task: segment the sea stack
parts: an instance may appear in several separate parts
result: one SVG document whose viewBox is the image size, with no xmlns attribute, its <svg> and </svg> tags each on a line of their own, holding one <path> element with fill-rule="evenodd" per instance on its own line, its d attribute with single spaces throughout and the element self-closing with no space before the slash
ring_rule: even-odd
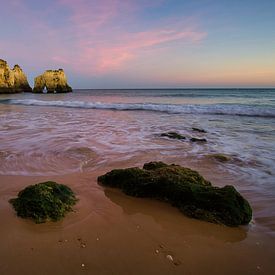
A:
<svg viewBox="0 0 275 275">
<path fill-rule="evenodd" d="M 48 94 L 49 93 L 63 93 L 72 92 L 72 88 L 68 85 L 66 76 L 63 69 L 58 69 L 60 70 L 48 70 L 43 73 L 43 74 L 36 77 L 35 80 L 33 92 L 36 93 L 43 93 L 44 89 L 46 89 Z"/>
<path fill-rule="evenodd" d="M 26 76 L 22 69 L 21 69 L 19 65 L 15 65 L 13 69 L 10 69 L 8 63 L 4 60 L 0 59 L 0 93 L 13 93 L 28 92 L 32 92 L 32 89 L 29 84 Z"/>
</svg>

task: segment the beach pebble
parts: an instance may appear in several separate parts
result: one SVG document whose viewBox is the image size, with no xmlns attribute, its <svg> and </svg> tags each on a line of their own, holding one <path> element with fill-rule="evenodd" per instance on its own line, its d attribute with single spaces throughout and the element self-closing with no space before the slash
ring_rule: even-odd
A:
<svg viewBox="0 0 275 275">
<path fill-rule="evenodd" d="M 85 264 L 83 263 L 82 262 L 81 267 L 85 267 Z"/>
<path fill-rule="evenodd" d="M 159 251 L 157 248 L 155 251 L 158 255 Z"/>
<path fill-rule="evenodd" d="M 173 261 L 173 257 L 171 255 L 167 255 L 166 258 L 171 261 Z"/>
<path fill-rule="evenodd" d="M 96 240 L 99 241 L 99 238 L 97 236 Z"/>
</svg>

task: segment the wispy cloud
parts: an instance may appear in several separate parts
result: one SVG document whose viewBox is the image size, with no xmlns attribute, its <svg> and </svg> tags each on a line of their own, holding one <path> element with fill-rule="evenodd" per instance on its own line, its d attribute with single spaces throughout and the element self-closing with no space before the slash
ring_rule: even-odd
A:
<svg viewBox="0 0 275 275">
<path fill-rule="evenodd" d="M 69 21 L 71 22 L 70 29 L 71 40 L 76 50 L 74 56 L 64 51 L 58 55 L 54 56 L 54 60 L 67 64 L 75 64 L 75 69 L 87 74 L 102 74 L 107 73 L 113 70 L 121 69 L 133 59 L 138 58 L 142 58 L 142 50 L 152 50 L 156 46 L 169 48 L 169 42 L 183 42 L 188 41 L 194 43 L 202 40 L 207 34 L 198 30 L 189 23 L 185 24 L 179 24 L 179 18 L 175 18 L 168 26 L 160 26 L 157 28 L 149 28 L 138 31 L 131 31 L 129 27 L 116 24 L 119 19 L 123 17 L 133 18 L 132 23 L 136 25 L 135 18 L 135 12 L 142 7 L 135 1 L 103 0 L 99 1 L 88 1 L 82 0 L 77 2 L 70 0 L 61 0 L 58 2 L 70 10 L 70 14 Z M 143 6 L 149 5 L 144 1 Z M 156 1 L 159 4 L 163 1 Z"/>
<path fill-rule="evenodd" d="M 24 56 L 48 64 L 56 64 L 87 75 L 100 75 L 112 72 L 114 70 L 122 70 L 130 64 L 132 60 L 143 58 L 143 54 L 161 48 L 168 50 L 172 44 L 188 42 L 197 43 L 205 38 L 206 32 L 199 30 L 196 24 L 183 18 L 173 18 L 168 24 L 161 21 L 151 26 L 140 26 L 140 19 L 138 15 L 146 8 L 161 5 L 164 0 L 149 1 L 126 0 L 122 1 L 118 0 L 59 0 L 52 2 L 42 10 L 33 9 L 23 1 L 14 0 L 7 4 L 18 22 L 27 27 L 9 43 L 13 43 L 15 39 L 26 40 L 13 46 L 13 51 Z M 56 17 L 62 14 L 62 20 Z M 30 41 L 36 45 L 29 45 Z M 18 51 L 14 48 L 18 46 Z M 7 48 L 7 53 L 11 50 Z"/>
</svg>

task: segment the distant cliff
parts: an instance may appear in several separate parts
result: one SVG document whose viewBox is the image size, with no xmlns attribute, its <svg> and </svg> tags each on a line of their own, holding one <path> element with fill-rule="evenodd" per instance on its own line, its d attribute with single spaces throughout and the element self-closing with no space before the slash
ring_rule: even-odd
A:
<svg viewBox="0 0 275 275">
<path fill-rule="evenodd" d="M 0 93 L 13 93 L 28 92 L 32 92 L 32 89 L 29 84 L 26 76 L 23 71 L 20 67 L 19 65 L 15 65 L 13 69 L 10 69 L 8 63 L 0 58 Z"/>
<path fill-rule="evenodd" d="M 41 75 L 35 78 L 35 80 L 33 92 L 36 93 L 42 93 L 46 87 L 47 93 L 61 93 L 72 92 L 72 88 L 68 85 L 66 76 L 62 68 L 58 70 L 48 70 L 46 71 Z"/>
</svg>

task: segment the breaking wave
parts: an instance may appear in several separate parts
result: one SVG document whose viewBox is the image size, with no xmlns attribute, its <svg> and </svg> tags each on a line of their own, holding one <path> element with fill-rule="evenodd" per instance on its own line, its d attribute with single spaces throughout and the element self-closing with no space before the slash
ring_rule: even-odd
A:
<svg viewBox="0 0 275 275">
<path fill-rule="evenodd" d="M 268 117 L 275 118 L 275 108 L 254 106 L 250 105 L 224 104 L 215 104 L 211 105 L 187 104 L 183 105 L 175 104 L 142 103 L 109 103 L 95 102 L 73 101 L 49 101 L 30 99 L 9 99 L 5 100 L 0 100 L 1 104 L 21 105 L 34 106 L 42 106 L 63 107 L 70 108 L 93 109 L 113 110 L 126 111 L 133 110 L 152 111 L 163 112 L 173 114 L 202 114 L 225 115 L 249 116 L 264 117 Z"/>
</svg>

